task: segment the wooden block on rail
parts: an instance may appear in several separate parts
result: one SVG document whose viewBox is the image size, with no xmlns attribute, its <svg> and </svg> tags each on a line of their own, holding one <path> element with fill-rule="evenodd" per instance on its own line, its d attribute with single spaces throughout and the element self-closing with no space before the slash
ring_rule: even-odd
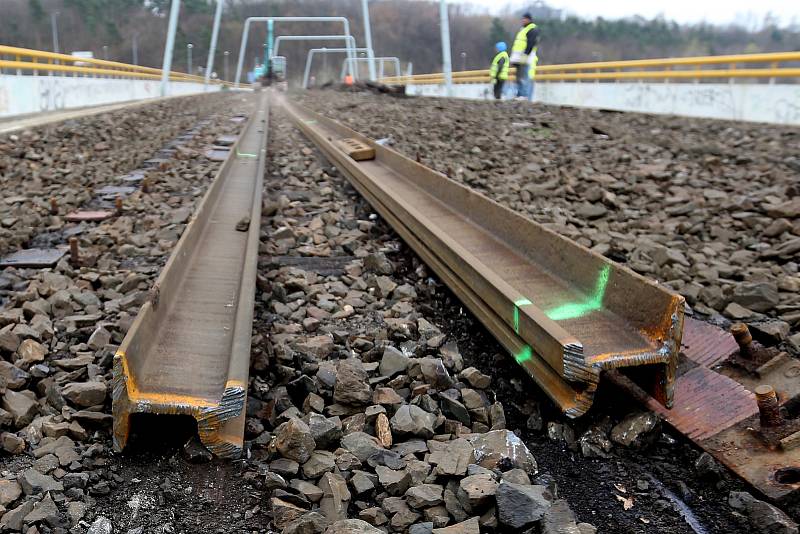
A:
<svg viewBox="0 0 800 534">
<path fill-rule="evenodd" d="M 357 139 L 351 138 L 336 140 L 335 145 L 344 152 L 351 158 L 356 161 L 360 161 L 375 160 L 375 149 Z"/>
</svg>

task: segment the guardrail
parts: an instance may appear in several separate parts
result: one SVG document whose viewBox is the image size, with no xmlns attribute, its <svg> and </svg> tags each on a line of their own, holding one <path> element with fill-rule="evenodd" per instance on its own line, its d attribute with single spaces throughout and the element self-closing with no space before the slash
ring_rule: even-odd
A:
<svg viewBox="0 0 800 534">
<path fill-rule="evenodd" d="M 767 53 L 715 56 L 635 60 L 548 65 L 539 65 L 536 70 L 535 81 L 606 81 L 629 80 L 688 80 L 752 78 L 774 80 L 780 78 L 800 78 L 800 68 L 779 65 L 792 62 L 800 62 L 800 52 Z M 393 85 L 438 85 L 444 83 L 444 76 L 441 72 L 408 76 L 381 77 L 381 82 Z M 489 69 L 452 72 L 453 84 L 478 83 L 490 83 Z M 755 65 L 762 65 L 756 68 L 740 68 L 740 65 Z M 516 70 L 512 68 L 510 74 L 511 79 L 515 76 Z"/>
<path fill-rule="evenodd" d="M 161 69 L 92 58 L 85 58 L 64 54 L 0 45 L 0 72 L 9 71 L 18 75 L 38 75 L 42 73 L 64 73 L 68 75 L 79 76 L 107 77 L 133 79 L 146 79 L 161 80 Z M 170 74 L 170 81 L 205 83 L 205 77 L 179 72 L 173 70 Z M 208 83 L 232 86 L 232 83 L 221 80 L 212 80 Z"/>
</svg>

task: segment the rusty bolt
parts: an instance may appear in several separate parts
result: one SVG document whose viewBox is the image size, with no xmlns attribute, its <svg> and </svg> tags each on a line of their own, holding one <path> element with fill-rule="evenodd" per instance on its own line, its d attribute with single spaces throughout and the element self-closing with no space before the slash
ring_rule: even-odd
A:
<svg viewBox="0 0 800 534">
<path fill-rule="evenodd" d="M 72 265 L 76 266 L 80 264 L 80 258 L 78 244 L 78 237 L 72 237 L 69 239 L 70 255 L 70 260 Z"/>
<path fill-rule="evenodd" d="M 731 326 L 730 331 L 740 348 L 740 353 L 743 358 L 751 358 L 753 355 L 753 338 L 747 326 L 742 323 L 736 323 Z"/>
<path fill-rule="evenodd" d="M 121 215 L 123 210 L 123 205 L 122 198 L 118 196 L 115 200 L 115 207 L 117 215 Z"/>
<path fill-rule="evenodd" d="M 761 427 L 776 427 L 783 425 L 783 418 L 781 414 L 776 393 L 773 387 L 769 385 L 760 385 L 755 390 L 756 401 L 759 408 Z"/>
<path fill-rule="evenodd" d="M 53 215 L 57 215 L 59 211 L 58 204 L 56 198 L 51 198 L 50 201 L 50 213 Z"/>
<path fill-rule="evenodd" d="M 148 178 L 144 178 L 141 183 L 141 191 L 144 193 L 149 193 L 150 184 Z"/>
</svg>

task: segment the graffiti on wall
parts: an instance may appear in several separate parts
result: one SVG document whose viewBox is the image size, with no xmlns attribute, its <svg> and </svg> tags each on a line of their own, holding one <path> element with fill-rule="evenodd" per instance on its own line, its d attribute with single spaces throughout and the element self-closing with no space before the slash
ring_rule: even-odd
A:
<svg viewBox="0 0 800 534">
<path fill-rule="evenodd" d="M 646 111 L 660 113 L 686 114 L 688 110 L 696 110 L 708 117 L 719 118 L 741 118 L 741 110 L 735 105 L 734 94 L 731 86 L 720 85 L 684 84 L 664 84 L 640 83 L 640 84 L 623 84 L 623 105 L 627 111 Z"/>
<path fill-rule="evenodd" d="M 786 124 L 800 124 L 800 87 L 794 91 L 794 94 L 778 100 L 774 108 L 774 116 L 775 122 Z"/>
<path fill-rule="evenodd" d="M 57 83 L 51 80 L 44 80 L 39 83 L 39 102 L 38 107 L 40 112 L 60 110 L 65 108 L 65 88 L 63 84 Z"/>
<path fill-rule="evenodd" d="M 153 98 L 160 96 L 160 82 L 156 80 L 133 80 L 102 78 L 55 76 L 24 76 L 0 74 L 0 117 L 23 115 L 101 105 Z M 202 83 L 174 83 L 170 85 L 170 95 L 194 94 L 206 91 Z M 210 90 L 218 90 L 217 86 Z"/>
<path fill-rule="evenodd" d="M 800 125 L 800 86 L 785 84 L 737 83 L 694 84 L 690 83 L 569 83 L 553 82 L 539 84 L 537 90 L 537 101 L 548 104 L 563 105 L 659 114 L 672 114 L 681 116 Z"/>
</svg>

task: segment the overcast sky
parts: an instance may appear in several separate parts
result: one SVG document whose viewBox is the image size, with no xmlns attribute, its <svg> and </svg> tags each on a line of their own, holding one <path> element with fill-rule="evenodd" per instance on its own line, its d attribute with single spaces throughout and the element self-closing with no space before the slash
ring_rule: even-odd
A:
<svg viewBox="0 0 800 534">
<path fill-rule="evenodd" d="M 800 0 L 677 0 L 663 1 L 641 0 L 554 0 L 546 3 L 555 8 L 563 9 L 576 15 L 593 18 L 597 16 L 616 18 L 638 15 L 650 18 L 663 14 L 667 19 L 691 23 L 705 21 L 717 24 L 724 24 L 735 22 L 748 26 L 761 23 L 769 12 L 778 19 L 782 26 L 800 22 Z M 469 3 L 484 6 L 495 13 L 508 4 L 519 5 L 530 5 L 532 1 L 508 0 L 447 0 L 456 3 Z"/>
</svg>

